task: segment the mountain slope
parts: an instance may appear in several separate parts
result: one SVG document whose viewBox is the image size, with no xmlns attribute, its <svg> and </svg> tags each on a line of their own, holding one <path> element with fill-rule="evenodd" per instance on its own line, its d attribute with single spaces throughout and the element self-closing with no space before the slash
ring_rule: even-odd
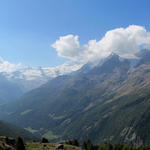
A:
<svg viewBox="0 0 150 150">
<path fill-rule="evenodd" d="M 81 67 L 81 65 L 71 64 L 68 63 L 63 65 L 58 66 L 53 68 L 54 67 L 36 67 L 24 66 L 17 64 L 19 65 L 12 64 L 6 61 L 2 60 L 4 59 L 0 58 L 0 74 L 2 74 L 5 78 L 13 83 L 18 85 L 24 93 L 29 91 L 35 88 L 37 88 L 44 84 L 53 78 L 58 76 L 60 75 L 64 75 L 66 74 L 74 71 Z M 10 65 L 5 65 L 6 62 Z M 11 69 L 7 66 L 11 66 L 12 67 Z"/>
<path fill-rule="evenodd" d="M 119 142 L 137 144 L 148 144 L 150 139 L 149 133 L 150 113 L 149 109 L 150 105 L 149 103 L 150 99 L 150 59 L 144 58 L 148 55 L 143 55 L 137 60 L 135 65 L 132 64 L 133 60 L 121 59 L 116 55 L 112 55 L 101 63 L 85 71 L 79 71 L 75 74 L 57 77 L 41 87 L 26 94 L 18 100 L 10 105 L 3 106 L 1 110 L 3 114 L 0 117 L 27 128 L 28 126 L 42 134 L 53 133 L 58 139 L 63 138 L 61 139 L 78 138 L 81 142 L 85 139 L 90 138 L 96 143 L 104 142 L 106 140 L 112 142 Z"/>
<path fill-rule="evenodd" d="M 16 84 L 9 81 L 1 74 L 0 75 L 0 105 L 16 99 L 20 97 L 23 93 L 19 86 Z"/>
<path fill-rule="evenodd" d="M 38 140 L 38 138 L 29 132 L 19 127 L 3 121 L 0 121 L 0 136 L 6 136 L 16 138 L 18 136 L 20 136 L 26 140 L 30 140 L 28 141 L 33 140 Z"/>
</svg>

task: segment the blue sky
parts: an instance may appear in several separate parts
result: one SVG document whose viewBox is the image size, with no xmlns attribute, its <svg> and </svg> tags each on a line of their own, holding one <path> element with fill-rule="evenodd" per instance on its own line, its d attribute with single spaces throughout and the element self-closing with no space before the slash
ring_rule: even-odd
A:
<svg viewBox="0 0 150 150">
<path fill-rule="evenodd" d="M 49 45 L 53 44 L 61 36 L 65 36 L 69 34 L 75 35 L 79 35 L 79 40 L 81 45 L 86 43 L 90 40 L 94 39 L 99 40 L 103 37 L 108 30 L 110 30 L 121 27 L 126 27 L 133 24 L 143 26 L 149 31 L 150 27 L 150 10 L 149 8 L 150 4 L 150 0 L 0 0 L 0 55 L 3 59 L 16 64 L 20 62 L 25 65 L 38 66 L 49 66 L 54 67 L 63 63 L 67 60 L 58 56 L 56 50 Z"/>
</svg>

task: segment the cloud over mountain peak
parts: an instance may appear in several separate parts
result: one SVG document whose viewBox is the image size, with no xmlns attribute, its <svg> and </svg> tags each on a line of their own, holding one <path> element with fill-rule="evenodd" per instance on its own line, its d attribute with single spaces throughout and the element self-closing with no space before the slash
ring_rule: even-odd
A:
<svg viewBox="0 0 150 150">
<path fill-rule="evenodd" d="M 76 36 L 69 34 L 71 35 L 61 36 L 53 45 L 52 43 L 52 47 L 56 49 L 58 56 L 67 58 L 69 60 L 64 63 L 64 64 L 54 67 L 31 67 L 22 65 L 21 63 L 15 64 L 9 62 L 0 57 L 0 74 L 5 74 L 8 79 L 16 79 L 27 81 L 41 81 L 41 84 L 44 83 L 51 78 L 54 77 L 72 72 L 78 70 L 82 65 L 92 61 L 98 61 L 109 56 L 110 54 L 114 53 L 120 56 L 121 57 L 127 58 L 131 58 L 136 57 L 135 54 L 140 51 L 140 46 L 142 45 L 146 48 L 150 48 L 150 32 L 146 31 L 145 27 L 135 25 L 131 25 L 126 28 L 119 28 L 112 30 L 108 31 L 99 41 L 95 40 L 90 40 L 87 44 L 81 45 L 79 41 L 79 38 L 76 34 Z M 40 82 L 36 82 L 36 84 L 38 83 Z"/>
<path fill-rule="evenodd" d="M 59 56 L 64 57 L 72 61 L 76 61 L 82 63 L 86 63 L 86 62 L 95 60 L 107 57 L 108 56 L 112 53 L 115 53 L 122 57 L 128 58 L 135 57 L 135 53 L 136 53 L 140 50 L 138 46 L 144 45 L 149 48 L 150 42 L 150 32 L 146 31 L 145 27 L 135 25 L 131 25 L 126 28 L 119 28 L 112 30 L 108 31 L 101 40 L 97 41 L 95 40 L 91 40 L 86 44 L 81 46 L 79 42 L 79 38 L 76 34 L 76 36 L 72 35 L 61 36 L 53 45 L 52 43 L 52 47 L 55 48 Z"/>
</svg>

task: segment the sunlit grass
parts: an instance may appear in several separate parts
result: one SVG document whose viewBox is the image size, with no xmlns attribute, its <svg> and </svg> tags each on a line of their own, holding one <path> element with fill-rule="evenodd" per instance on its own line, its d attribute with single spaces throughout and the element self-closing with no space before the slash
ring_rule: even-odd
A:
<svg viewBox="0 0 150 150">
<path fill-rule="evenodd" d="M 30 142 L 26 143 L 26 150 L 54 150 L 57 146 L 58 145 L 60 144 L 58 143 L 45 143 L 33 142 Z M 80 150 L 80 148 L 75 146 L 69 145 L 64 144 L 64 148 L 67 150 Z"/>
</svg>

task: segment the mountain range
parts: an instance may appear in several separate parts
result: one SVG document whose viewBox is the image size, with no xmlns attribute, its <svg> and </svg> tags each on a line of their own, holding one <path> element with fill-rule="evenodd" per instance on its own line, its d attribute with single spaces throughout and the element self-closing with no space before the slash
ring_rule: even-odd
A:
<svg viewBox="0 0 150 150">
<path fill-rule="evenodd" d="M 78 69 L 82 65 L 77 65 L 68 63 L 55 67 L 34 67 L 18 65 L 11 64 L 0 59 L 0 76 L 2 76 L 6 79 L 12 83 L 17 84 L 23 92 L 24 93 L 25 93 L 31 90 L 40 86 L 55 77 L 69 73 Z"/>
<path fill-rule="evenodd" d="M 50 67 L 36 67 L 22 66 L 18 67 L 13 64 L 11 64 L 0 59 L 0 105 L 14 100 L 18 98 L 27 92 L 28 92 L 31 90 L 39 87 L 50 80 L 60 75 L 65 74 L 69 72 L 71 72 L 77 68 L 81 67 L 79 66 L 72 66 L 68 64 L 69 65 L 63 66 L 59 66 L 54 68 Z M 15 68 L 11 68 L 12 65 Z M 7 67 L 8 65 L 8 69 Z"/>
<path fill-rule="evenodd" d="M 59 76 L 49 81 L 45 84 L 25 94 L 15 101 L 1 106 L 0 109 L 1 112 L 0 119 L 2 119 L 18 125 L 32 132 L 38 133 L 52 140 L 62 140 L 76 138 L 82 141 L 89 138 L 95 143 L 100 143 L 107 141 L 114 143 L 117 142 L 136 145 L 145 144 L 149 144 L 150 138 L 149 132 L 150 132 L 150 91 L 150 50 L 141 50 L 134 59 L 128 59 L 122 58 L 115 54 L 111 55 L 107 58 L 94 65 L 90 63 L 85 65 L 79 70 L 73 73 L 67 75 Z"/>
</svg>

